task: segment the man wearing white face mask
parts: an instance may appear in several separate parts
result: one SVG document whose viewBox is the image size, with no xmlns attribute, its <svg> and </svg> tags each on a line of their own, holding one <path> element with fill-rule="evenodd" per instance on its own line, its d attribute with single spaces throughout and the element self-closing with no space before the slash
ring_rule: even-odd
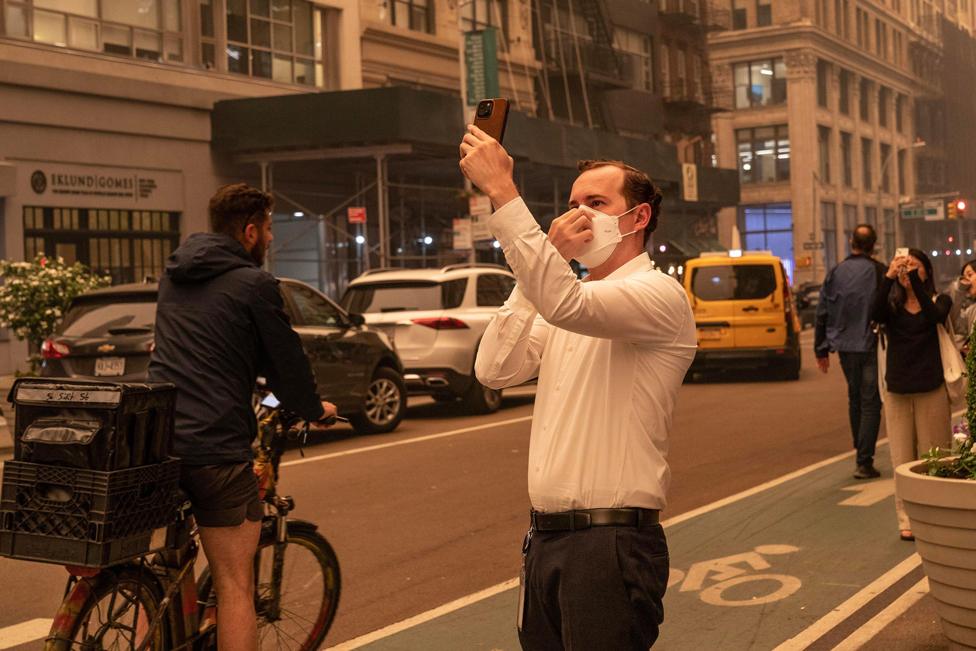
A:
<svg viewBox="0 0 976 651">
<path fill-rule="evenodd" d="M 645 174 L 619 161 L 583 161 L 569 200 L 570 210 L 552 222 L 548 236 L 542 232 L 520 196 L 512 178 L 512 160 L 499 143 L 472 125 L 461 143 L 461 169 L 472 182 L 490 197 L 496 210 L 488 222 L 517 278 L 517 287 L 485 331 L 474 368 L 480 382 L 499 389 L 539 377 L 529 454 L 528 485 L 532 509 L 530 530 L 525 539 L 518 623 L 521 645 L 528 650 L 648 649 L 657 639 L 668 575 L 668 549 L 658 514 L 665 505 L 670 474 L 667 462 L 668 436 L 677 392 L 696 351 L 696 333 L 693 315 L 682 287 L 672 278 L 655 270 L 644 247 L 657 222 L 661 196 Z M 568 263 L 575 258 L 590 268 L 586 282 L 577 279 Z"/>
</svg>

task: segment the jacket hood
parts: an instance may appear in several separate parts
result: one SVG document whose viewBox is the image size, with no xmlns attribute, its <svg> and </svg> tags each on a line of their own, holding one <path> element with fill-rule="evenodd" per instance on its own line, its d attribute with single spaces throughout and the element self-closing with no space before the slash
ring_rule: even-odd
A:
<svg viewBox="0 0 976 651">
<path fill-rule="evenodd" d="M 194 283 L 207 281 L 235 269 L 243 267 L 258 267 L 239 241 L 227 235 L 214 233 L 199 233 L 190 236 L 182 245 L 171 254 L 166 263 L 165 273 L 175 283 Z"/>
</svg>

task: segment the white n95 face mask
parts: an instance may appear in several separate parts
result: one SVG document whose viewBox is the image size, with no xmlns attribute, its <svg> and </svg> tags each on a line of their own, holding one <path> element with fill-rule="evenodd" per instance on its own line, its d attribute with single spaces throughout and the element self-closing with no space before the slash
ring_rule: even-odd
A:
<svg viewBox="0 0 976 651">
<path fill-rule="evenodd" d="M 635 233 L 636 229 L 624 234 L 619 233 L 619 218 L 635 210 L 639 205 L 632 208 L 616 216 L 608 215 L 588 206 L 582 205 L 578 208 L 591 216 L 593 238 L 576 258 L 583 265 L 591 269 L 601 265 L 610 257 L 617 245 L 625 237 Z"/>
</svg>

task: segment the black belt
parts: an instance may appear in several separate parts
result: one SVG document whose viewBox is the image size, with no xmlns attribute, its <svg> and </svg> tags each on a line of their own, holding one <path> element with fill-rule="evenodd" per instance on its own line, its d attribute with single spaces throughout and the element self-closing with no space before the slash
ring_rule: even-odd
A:
<svg viewBox="0 0 976 651">
<path fill-rule="evenodd" d="M 596 508 L 550 513 L 531 511 L 531 518 L 532 528 L 536 531 L 542 532 L 561 531 L 572 531 L 586 529 L 599 526 L 617 526 L 640 527 L 646 524 L 654 524 L 659 522 L 659 510 L 639 508 Z"/>
</svg>

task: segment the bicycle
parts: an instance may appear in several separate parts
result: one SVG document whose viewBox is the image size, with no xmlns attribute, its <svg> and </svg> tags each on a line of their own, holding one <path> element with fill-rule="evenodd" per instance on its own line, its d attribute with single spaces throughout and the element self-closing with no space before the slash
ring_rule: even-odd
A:
<svg viewBox="0 0 976 651">
<path fill-rule="evenodd" d="M 205 569 L 198 579 L 193 575 L 200 542 L 188 502 L 182 504 L 178 521 L 165 529 L 165 544 L 150 547 L 163 550 L 138 557 L 135 561 L 98 569 L 67 567 L 71 575 L 45 646 L 46 651 L 122 649 L 164 651 L 216 649 L 216 599 L 209 570 Z M 329 542 L 318 531 L 314 523 L 287 517 L 295 507 L 294 498 L 276 493 L 280 460 L 289 442 L 297 440 L 302 447 L 307 439 L 308 423 L 296 429 L 298 418 L 279 409 L 273 395 L 267 392 L 255 408 L 259 426 L 255 460 L 261 496 L 266 506 L 255 563 L 255 600 L 260 648 L 319 649 L 334 619 L 341 589 L 338 559 Z"/>
</svg>

